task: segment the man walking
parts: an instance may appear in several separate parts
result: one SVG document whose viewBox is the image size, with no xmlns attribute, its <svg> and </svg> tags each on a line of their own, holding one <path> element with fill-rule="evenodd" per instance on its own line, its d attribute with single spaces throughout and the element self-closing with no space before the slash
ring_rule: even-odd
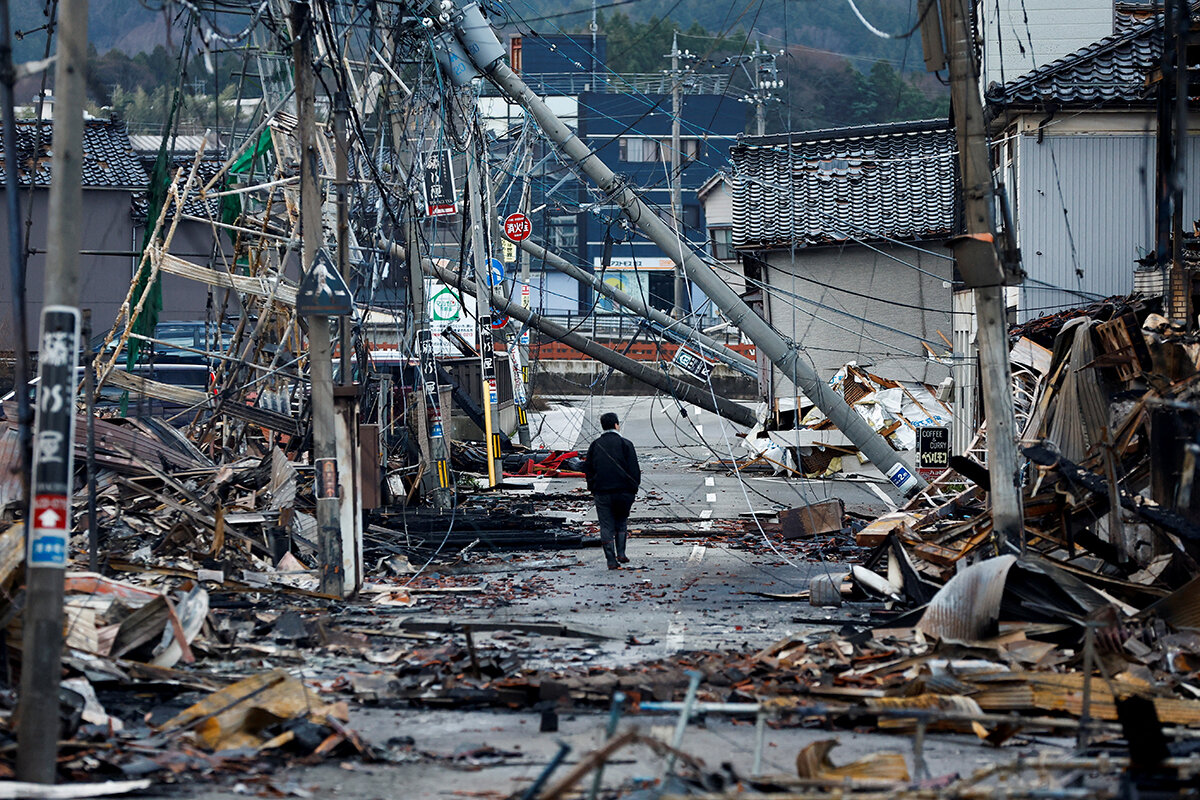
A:
<svg viewBox="0 0 1200 800">
<path fill-rule="evenodd" d="M 603 432 L 590 446 L 586 458 L 585 472 L 588 488 L 593 494 L 600 526 L 601 542 L 609 569 L 619 569 L 621 563 L 629 563 L 626 553 L 627 523 L 632 504 L 640 484 L 641 472 L 633 444 L 619 434 L 620 426 L 618 415 L 608 411 L 601 416 L 600 421 Z"/>
</svg>

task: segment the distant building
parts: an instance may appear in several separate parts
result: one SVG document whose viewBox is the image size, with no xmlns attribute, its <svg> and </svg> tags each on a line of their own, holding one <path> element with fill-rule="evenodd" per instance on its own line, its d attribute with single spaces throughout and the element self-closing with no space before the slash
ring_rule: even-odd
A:
<svg viewBox="0 0 1200 800">
<path fill-rule="evenodd" d="M 1152 267 L 1136 270 L 1136 261 L 1153 255 L 1155 246 L 1157 69 L 1161 66 L 1162 18 L 1145 13 L 1145 5 L 1118 4 L 1117 32 L 1029 73 L 1011 76 L 1007 84 L 990 86 L 986 98 L 998 179 L 1004 183 L 1017 230 L 1023 266 L 1029 276 L 1016 292 L 1019 317 L 1023 321 L 1092 299 L 1127 293 L 1138 287 L 1161 292 L 1162 274 Z M 1185 226 L 1200 218 L 1200 121 L 1192 117 L 1186 151 Z"/>
<path fill-rule="evenodd" d="M 84 126 L 82 165 L 83 205 L 80 248 L 81 306 L 92 310 L 94 328 L 110 325 L 126 295 L 135 261 L 130 252 L 140 246 L 139 223 L 134 211 L 135 200 L 146 190 L 147 176 L 130 145 L 124 125 L 104 121 L 87 121 Z M 35 349 L 44 288 L 53 125 L 49 120 L 40 122 L 19 122 L 17 126 L 21 214 L 30 220 L 26 282 L 29 347 Z M 10 343 L 14 320 L 7 246 L 3 249 L 5 266 L 0 272 L 0 336 Z M 8 164 L 0 172 L 0 196 L 6 191 Z M 8 241 L 7 219 L 0 221 L 0 234 Z"/>
<path fill-rule="evenodd" d="M 939 383 L 949 375 L 949 368 L 928 355 L 946 350 L 942 337 L 951 335 L 953 263 L 944 242 L 961 228 L 956 200 L 956 148 L 954 134 L 947 121 L 934 120 L 740 138 L 732 153 L 732 245 L 741 255 L 748 301 L 758 302 L 766 319 L 783 335 L 796 343 L 822 379 L 830 379 L 847 361 L 890 379 Z M 772 366 L 762 364 L 762 397 L 772 403 L 791 400 L 791 386 Z"/>
<path fill-rule="evenodd" d="M 123 123 L 88 119 L 84 125 L 82 178 L 83 207 L 79 265 L 81 278 L 80 307 L 92 310 L 92 328 L 98 333 L 111 326 L 129 291 L 145 232 L 147 207 L 148 169 L 154 158 L 134 149 Z M 19 121 L 17 145 L 20 168 L 22 217 L 31 220 L 26 282 L 28 331 L 31 348 L 38 328 L 44 287 L 53 120 L 43 120 L 40 125 L 35 121 Z M 175 320 L 204 319 L 208 299 L 207 286 L 171 276 L 163 276 L 163 307 L 159 318 Z M 171 246 L 174 253 L 202 265 L 212 264 L 214 245 L 221 246 L 209 224 L 182 220 Z M 4 250 L 5 266 L 0 272 L 0 334 L 10 331 L 14 320 L 6 246 Z M 206 218 L 217 201 L 203 203 L 193 197 L 185 208 L 185 212 Z M 7 175 L 0 167 L 0 196 L 5 190 Z M 0 234 L 7 238 L 6 220 L 0 220 Z M 217 167 L 205 165 L 210 176 Z M 194 148 L 185 166 L 190 168 Z"/>
</svg>

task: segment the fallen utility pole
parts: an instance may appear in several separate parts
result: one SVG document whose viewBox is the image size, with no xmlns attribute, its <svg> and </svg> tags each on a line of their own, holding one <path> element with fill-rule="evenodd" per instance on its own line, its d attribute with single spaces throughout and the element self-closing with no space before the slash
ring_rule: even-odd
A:
<svg viewBox="0 0 1200 800">
<path fill-rule="evenodd" d="M 17 727 L 16 776 L 20 781 L 49 784 L 55 783 L 63 629 L 64 582 L 71 526 L 75 407 L 75 368 L 78 361 L 80 315 L 78 254 L 81 236 L 82 206 L 83 116 L 86 65 L 88 0 L 60 0 L 58 8 L 57 61 L 55 71 L 56 112 L 48 208 L 47 253 L 39 350 L 39 375 L 29 513 L 26 519 L 26 599 L 23 622 L 22 670 Z M 10 162 L 9 173 L 16 173 L 16 165 Z"/>
<path fill-rule="evenodd" d="M 331 321 L 327 314 L 313 314 L 307 318 L 312 419 L 312 459 L 315 477 L 320 565 L 320 588 L 323 593 L 341 596 L 346 588 L 341 536 L 335 412 L 332 370 Z M 312 26 L 307 3 L 296 0 L 292 5 L 292 27 L 300 159 L 300 215 L 302 243 L 302 270 L 307 273 L 313 270 L 323 235 L 315 115 L 315 85 L 311 48 Z"/>
<path fill-rule="evenodd" d="M 594 274 L 583 270 L 542 246 L 527 239 L 517 243 L 523 251 L 571 277 L 592 287 L 595 291 L 634 313 L 663 327 L 669 336 L 681 340 L 697 349 L 703 354 L 718 359 L 730 367 L 746 375 L 757 376 L 757 368 L 754 361 L 730 349 L 726 345 L 655 308 L 642 300 L 602 280 Z"/>
<path fill-rule="evenodd" d="M 745 427 L 753 427 L 757 421 L 755 413 L 749 408 L 719 395 L 705 387 L 699 387 L 672 377 L 660 369 L 620 354 L 543 317 L 494 291 L 485 292 L 485 299 L 478 298 L 473 287 L 453 271 L 439 266 L 422 257 L 421 266 L 425 273 L 476 298 L 479 303 L 490 301 L 494 308 L 541 332 L 552 339 L 568 346 L 651 387 L 667 393 L 679 400 L 697 406 Z M 379 243 L 401 259 L 405 257 L 405 248 L 386 240 Z"/>
<path fill-rule="evenodd" d="M 901 457 L 897 451 L 820 378 L 795 344 L 786 340 L 764 319 L 758 315 L 686 244 L 659 218 L 657 214 L 584 143 L 570 130 L 503 60 L 504 48 L 500 46 L 490 25 L 476 20 L 458 22 L 457 32 L 476 67 L 496 85 L 504 95 L 530 113 L 544 132 L 603 190 L 652 241 L 673 258 L 679 253 L 687 275 L 733 324 L 747 334 L 759 350 L 790 380 L 887 476 L 898 491 L 907 496 L 917 493 L 928 485 Z"/>
<path fill-rule="evenodd" d="M 996 205 L 983 109 L 978 86 L 979 77 L 969 0 L 949 0 L 950 18 L 942 20 L 952 88 L 952 107 L 958 147 L 966 233 L 952 242 L 956 263 L 966 285 L 972 288 L 977 318 L 979 359 L 987 430 L 988 467 L 992 475 L 990 494 L 994 537 L 1014 547 L 1023 545 L 1023 519 L 1004 288 L 1007 283 L 1019 281 L 1017 264 L 1002 264 L 993 228 Z M 936 8 L 929 8 L 925 17 L 936 19 Z"/>
</svg>

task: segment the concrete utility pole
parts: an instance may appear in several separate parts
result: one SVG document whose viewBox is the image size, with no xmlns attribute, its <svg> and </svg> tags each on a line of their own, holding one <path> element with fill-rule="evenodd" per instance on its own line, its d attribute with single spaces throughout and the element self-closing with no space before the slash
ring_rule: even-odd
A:
<svg viewBox="0 0 1200 800">
<path fill-rule="evenodd" d="M 80 312 L 78 255 L 80 248 L 82 209 L 82 149 L 87 39 L 88 0 L 59 0 L 55 111 L 47 237 L 48 244 L 39 348 L 39 374 L 30 512 L 26 520 L 26 600 L 23 621 L 22 671 L 17 724 L 17 780 L 49 784 L 55 783 L 62 642 L 64 581 L 69 546 L 75 410 L 75 368 L 78 361 Z M 14 161 L 9 163 L 9 174 L 16 173 Z"/>
<path fill-rule="evenodd" d="M 449 449 L 445 438 L 438 373 L 429 321 L 429 314 L 424 288 L 424 273 L 421 267 L 416 202 L 410 205 L 410 217 L 407 223 L 407 262 L 409 270 L 410 299 L 413 309 L 416 348 L 420 361 L 420 370 L 426 415 L 423 432 L 429 457 L 435 468 L 425 473 L 423 480 L 425 488 L 432 493 L 433 505 L 439 509 L 448 509 L 453 503 L 453 488 L 450 481 Z"/>
<path fill-rule="evenodd" d="M 1173 321 L 1184 323 L 1191 330 L 1195 325 L 1186 268 L 1183 259 L 1183 198 L 1186 181 L 1186 160 L 1188 123 L 1189 69 L 1187 51 L 1191 19 L 1189 0 L 1165 0 L 1164 5 L 1161 77 L 1157 83 L 1157 150 L 1158 180 L 1156 254 L 1159 267 L 1165 271 L 1166 281 L 1165 306 L 1167 314 Z"/>
<path fill-rule="evenodd" d="M 754 65 L 751 77 L 754 87 L 754 93 L 741 99 L 755 105 L 755 129 L 758 136 L 765 136 L 765 108 L 770 103 L 779 101 L 773 91 L 782 87 L 783 83 L 778 78 L 776 63 L 777 54 L 762 50 L 761 43 L 756 43 L 755 51 L 748 60 Z"/>
<path fill-rule="evenodd" d="M 903 495 L 912 495 L 927 485 L 887 442 L 832 389 L 817 374 L 796 345 L 786 340 L 755 312 L 639 198 L 637 194 L 596 156 L 503 61 L 500 56 L 488 59 L 472 52 L 475 64 L 506 96 L 529 111 L 549 138 L 558 144 L 562 151 L 578 163 L 582 169 L 663 251 L 673 256 L 682 250 L 683 265 L 688 275 L 736 327 L 740 328 L 772 363 L 827 415 L 830 420 L 883 472 Z M 460 36 L 478 38 L 481 31 L 460 29 Z M 487 50 L 489 56 L 498 45 Z"/>
<path fill-rule="evenodd" d="M 671 190 L 672 194 L 671 207 L 675 228 L 681 240 L 685 238 L 682 225 L 683 209 L 682 205 L 681 146 L 682 76 L 679 65 L 681 56 L 690 57 L 690 53 L 682 53 L 678 47 L 678 37 L 677 32 L 673 36 L 672 51 L 665 56 L 671 59 L 670 75 L 672 84 L 671 177 Z M 687 282 L 681 260 L 677 259 L 674 268 L 674 290 L 672 316 L 680 320 L 688 314 Z"/>
<path fill-rule="evenodd" d="M 338 467 L 339 505 L 339 532 L 343 566 L 343 582 L 341 593 L 347 595 L 356 592 L 362 581 L 362 466 L 359 460 L 359 385 L 354 381 L 351 334 L 350 313 L 339 317 L 340 371 L 338 384 L 334 389 L 336 455 Z M 334 98 L 333 130 L 335 139 L 335 168 L 337 269 L 348 291 L 351 281 L 349 216 L 348 211 L 350 182 L 348 169 L 349 145 L 348 129 L 349 99 L 344 91 L 336 91 Z"/>
<path fill-rule="evenodd" d="M 1023 517 L 1007 327 L 1005 284 L 1020 281 L 1018 264 L 1002 264 L 995 236 L 996 205 L 982 103 L 979 92 L 979 76 L 971 18 L 971 0 L 946 0 L 950 13 L 943 23 L 952 90 L 952 106 L 958 146 L 966 232 L 952 244 L 959 272 L 973 292 L 978 325 L 978 344 L 987 431 L 988 465 L 991 475 L 991 499 L 994 535 L 997 542 L 1016 547 L 1023 546 Z"/>
<path fill-rule="evenodd" d="M 490 275 L 489 253 L 485 244 L 485 220 L 482 209 L 480 170 L 484 154 L 481 136 L 476 134 L 467 155 L 469 169 L 467 173 L 472 235 L 471 246 L 478 300 L 476 312 L 482 373 L 483 402 L 489 485 L 495 487 L 503 482 L 503 470 L 500 438 L 497 431 L 499 406 L 495 368 L 494 343 L 491 327 L 492 316 L 485 300 L 489 295 L 488 286 Z"/>
<path fill-rule="evenodd" d="M 340 524 L 339 478 L 332 370 L 331 322 L 328 315 L 317 314 L 307 317 L 312 418 L 312 460 L 315 470 L 318 534 L 321 563 L 320 589 L 324 593 L 341 596 L 346 588 Z M 306 273 L 313 269 L 323 237 L 315 106 L 315 84 L 311 49 L 312 27 L 307 3 L 296 0 L 292 3 L 292 31 L 300 158 L 300 211 L 302 246 L 302 269 Z"/>
</svg>

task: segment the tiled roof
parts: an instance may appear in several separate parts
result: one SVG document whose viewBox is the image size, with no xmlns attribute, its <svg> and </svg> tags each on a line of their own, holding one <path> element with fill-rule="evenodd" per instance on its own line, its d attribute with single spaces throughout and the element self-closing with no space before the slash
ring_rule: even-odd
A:
<svg viewBox="0 0 1200 800">
<path fill-rule="evenodd" d="M 1162 16 L 1131 23 L 1127 21 L 1121 25 L 1123 30 L 1051 63 L 1038 68 L 1002 86 L 993 84 L 987 88 L 986 97 L 989 104 L 995 106 L 1053 103 L 1057 105 L 1142 104 L 1154 100 L 1154 86 L 1147 84 L 1148 75 L 1160 65 L 1162 42 Z"/>
<path fill-rule="evenodd" d="M 730 150 L 733 164 L 733 245 L 755 249 L 840 243 L 850 240 L 944 238 L 957 230 L 956 195 L 956 146 L 953 130 L 946 121 L 935 120 L 743 138 Z"/>
<path fill-rule="evenodd" d="M 83 146 L 82 185 L 91 188 L 145 188 L 148 178 L 132 149 L 124 124 L 98 120 L 89 120 L 84 123 Z M 38 186 L 50 186 L 52 125 L 50 121 L 43 122 L 39 141 L 38 121 L 22 121 L 17 123 L 17 151 L 20 164 L 20 184 L 29 187 L 31 179 Z M 0 148 L 0 181 L 7 181 L 2 152 Z"/>
</svg>

